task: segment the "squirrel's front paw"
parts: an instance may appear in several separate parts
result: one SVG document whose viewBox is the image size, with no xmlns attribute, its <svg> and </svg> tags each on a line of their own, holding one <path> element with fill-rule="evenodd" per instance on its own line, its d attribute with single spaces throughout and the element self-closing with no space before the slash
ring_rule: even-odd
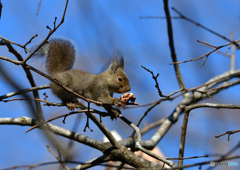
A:
<svg viewBox="0 0 240 170">
<path fill-rule="evenodd" d="M 115 106 L 119 107 L 123 106 L 123 103 L 121 99 L 115 98 L 114 97 L 114 101 L 113 101 Z"/>
</svg>

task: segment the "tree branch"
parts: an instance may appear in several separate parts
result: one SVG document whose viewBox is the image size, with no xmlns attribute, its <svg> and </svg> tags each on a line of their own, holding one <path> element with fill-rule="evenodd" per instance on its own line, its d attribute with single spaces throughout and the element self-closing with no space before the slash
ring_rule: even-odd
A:
<svg viewBox="0 0 240 170">
<path fill-rule="evenodd" d="M 199 60 L 205 57 L 206 56 L 207 57 L 214 52 L 222 48 L 235 43 L 240 42 L 240 40 L 236 40 L 238 41 L 231 42 L 220 46 L 215 46 L 217 47 L 213 50 L 197 58 L 192 59 L 183 61 L 170 63 L 170 65 L 177 64 L 178 64 L 194 61 Z M 203 64 L 200 66 L 203 66 L 205 64 L 206 60 L 204 60 Z"/>
<path fill-rule="evenodd" d="M 19 60 L 17 61 L 15 60 L 15 64 L 20 63 L 18 62 L 22 63 L 23 59 L 21 55 L 15 50 L 9 42 L 5 42 L 5 44 L 9 50 L 9 52 L 13 53 L 16 57 Z M 37 121 L 42 122 L 40 121 L 44 121 L 44 119 L 42 109 L 39 101 L 35 101 L 36 111 L 37 109 L 37 115 L 34 115 L 37 117 Z M 30 71 L 26 67 L 26 66 L 21 64 L 23 69 L 25 72 L 27 76 L 28 80 L 32 87 L 36 87 L 36 84 Z M 38 91 L 34 91 L 32 92 L 34 97 L 35 98 L 39 98 L 39 95 Z M 10 61 L 13 62 L 14 60 Z M 33 111 L 32 113 L 34 113 Z"/>
<path fill-rule="evenodd" d="M 171 21 L 171 18 L 168 5 L 168 0 L 163 0 L 164 4 L 164 8 L 166 16 L 167 22 L 168 34 L 169 40 L 169 44 L 171 52 L 171 56 L 174 63 L 177 63 L 178 62 L 174 46 L 173 33 Z M 178 82 L 179 85 L 181 89 L 185 89 L 185 87 L 181 74 L 180 69 L 178 64 L 175 64 L 174 67 L 176 75 Z"/>
<path fill-rule="evenodd" d="M 40 90 L 46 89 L 50 88 L 50 85 L 41 85 L 43 86 L 38 86 L 25 89 L 19 91 L 13 92 L 0 96 L 0 101 L 3 99 L 11 97 L 17 95 L 26 93 L 31 91 Z"/>
<path fill-rule="evenodd" d="M 183 122 L 181 134 L 181 138 L 179 150 L 179 157 L 180 159 L 178 161 L 178 166 L 181 167 L 183 165 L 183 161 L 185 146 L 186 137 L 187 127 L 189 115 L 190 111 L 185 111 Z M 181 168 L 180 170 L 182 170 Z"/>
<path fill-rule="evenodd" d="M 181 18 L 187 21 L 196 25 L 197 26 L 201 27 L 206 30 L 210 32 L 215 35 L 216 35 L 229 42 L 231 42 L 233 41 L 220 34 L 204 26 L 199 23 L 198 23 L 187 17 L 183 15 L 173 7 L 172 6 L 172 10 L 173 10 L 180 15 Z M 234 44 L 239 48 L 239 45 L 235 42 Z"/>
<path fill-rule="evenodd" d="M 232 78 L 235 77 L 239 77 L 240 73 L 240 70 L 236 70 L 234 71 L 226 72 L 222 74 L 212 78 L 207 82 L 203 85 L 197 87 L 200 87 L 198 88 L 199 89 L 193 88 L 197 90 L 191 94 L 192 93 L 186 93 L 184 94 L 184 98 L 175 109 L 169 117 L 165 119 L 165 120 L 161 125 L 157 131 L 151 138 L 146 145 L 154 147 L 162 138 L 167 132 L 173 124 L 177 121 L 180 114 L 184 112 L 184 110 L 185 106 L 189 106 L 190 105 L 198 102 L 203 99 L 208 97 L 209 94 L 211 96 L 224 89 L 219 88 L 219 89 L 207 92 L 208 95 L 201 93 L 197 92 L 198 91 L 203 91 L 207 90 L 213 86 L 222 82 L 227 81 Z M 238 84 L 240 81 L 237 81 Z"/>
<path fill-rule="evenodd" d="M 24 64 L 39 50 L 45 43 L 47 43 L 48 40 L 53 33 L 63 24 L 67 8 L 68 4 L 68 1 L 70 0 L 66 0 L 65 8 L 63 14 L 62 18 L 60 22 L 57 26 L 56 28 L 55 25 L 55 21 L 54 24 L 54 28 L 50 30 L 49 34 L 47 36 L 41 44 L 23 61 L 23 65 Z"/>
<path fill-rule="evenodd" d="M 57 135 L 79 142 L 96 149 L 103 151 L 107 148 L 102 144 L 104 144 L 103 142 L 93 139 L 81 134 L 73 132 L 49 123 L 46 123 L 41 126 L 45 130 L 49 131 Z M 28 117 L 22 116 L 23 117 L 13 118 L 0 118 L 0 124 L 15 125 L 28 126 L 32 126 L 36 124 L 36 120 Z"/>
<path fill-rule="evenodd" d="M 61 159 L 61 158 L 56 155 L 47 144 L 46 146 L 47 148 L 50 153 L 57 159 L 64 169 L 69 170 L 69 169 Z"/>
</svg>

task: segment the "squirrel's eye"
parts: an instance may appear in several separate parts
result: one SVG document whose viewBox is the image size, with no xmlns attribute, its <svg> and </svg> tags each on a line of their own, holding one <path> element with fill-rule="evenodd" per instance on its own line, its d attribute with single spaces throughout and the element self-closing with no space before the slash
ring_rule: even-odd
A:
<svg viewBox="0 0 240 170">
<path fill-rule="evenodd" d="M 122 82 L 122 78 L 120 77 L 118 77 L 118 81 Z"/>
</svg>

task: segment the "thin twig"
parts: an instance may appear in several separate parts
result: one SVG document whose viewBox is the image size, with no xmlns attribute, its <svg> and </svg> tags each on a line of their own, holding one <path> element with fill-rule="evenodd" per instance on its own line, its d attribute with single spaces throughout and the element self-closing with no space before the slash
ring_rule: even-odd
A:
<svg viewBox="0 0 240 170">
<path fill-rule="evenodd" d="M 0 55 L 0 59 L 13 63 L 16 65 L 22 65 L 22 61 L 15 60 L 7 57 L 1 56 Z"/>
<path fill-rule="evenodd" d="M 41 90 L 45 89 L 50 88 L 50 85 L 41 85 L 43 86 L 38 86 L 29 88 L 14 92 L 8 93 L 4 95 L 0 96 L 0 101 L 3 99 L 11 97 L 17 95 L 25 93 L 36 90 Z"/>
<path fill-rule="evenodd" d="M 240 109 L 240 105 L 226 104 L 210 103 L 198 103 L 200 104 L 195 104 L 188 106 L 184 109 L 186 109 L 186 111 L 190 111 L 194 109 L 201 108 L 214 108 L 218 109 L 222 108 L 227 109 Z"/>
<path fill-rule="evenodd" d="M 40 166 L 48 165 L 59 164 L 59 161 L 54 161 L 50 162 L 46 162 L 37 164 L 29 165 L 24 165 L 14 166 L 2 169 L 5 170 L 9 170 L 21 168 L 30 168 L 28 169 L 34 168 Z M 81 164 L 82 166 L 82 167 L 86 167 L 86 166 L 84 166 L 82 165 L 87 165 L 87 168 L 88 167 L 92 167 L 91 165 L 89 166 L 89 163 L 85 162 L 73 161 L 62 161 L 65 163 L 77 164 Z M 120 166 L 105 164 L 98 164 L 98 166 L 106 167 L 110 167 L 117 168 Z M 129 167 L 128 168 L 127 166 L 122 168 L 126 169 L 130 169 L 135 170 L 135 168 Z"/>
<path fill-rule="evenodd" d="M 5 38 L 1 36 L 0 37 L 2 39 L 12 44 L 14 44 L 24 49 L 25 50 L 29 51 L 27 52 L 33 52 L 27 48 L 26 49 L 26 45 L 28 45 L 32 40 L 33 39 L 37 36 L 39 35 L 37 34 L 31 38 L 28 42 L 23 45 L 16 43 Z"/>
<path fill-rule="evenodd" d="M 5 42 L 5 44 L 7 47 L 9 51 L 10 52 L 15 55 L 15 56 L 18 60 L 19 61 L 15 60 L 12 60 L 10 61 L 16 64 L 21 63 L 21 65 L 23 69 L 24 70 L 29 82 L 31 86 L 32 87 L 36 87 L 36 84 L 32 75 L 32 74 L 29 69 L 27 69 L 25 65 L 22 64 L 23 59 L 21 55 L 15 50 L 9 42 Z M 43 121 L 44 119 L 42 109 L 39 101 L 35 101 L 35 104 L 37 113 L 36 117 L 37 115 L 37 121 Z M 32 91 L 34 98 L 40 98 L 39 95 L 38 91 L 36 90 L 37 91 Z M 4 41 L 6 40 L 1 40 Z M 32 113 L 34 113 L 33 111 Z"/>
<path fill-rule="evenodd" d="M 38 50 L 46 43 L 47 43 L 48 40 L 53 33 L 63 24 L 67 8 L 68 4 L 68 1 L 70 0 L 66 0 L 65 8 L 63 14 L 62 18 L 59 24 L 55 27 L 55 23 L 54 25 L 54 29 L 51 29 L 47 36 L 39 46 L 22 62 L 25 64 Z M 56 23 L 56 19 L 55 17 L 55 21 Z"/>
<path fill-rule="evenodd" d="M 187 113 L 188 112 L 189 112 L 194 109 L 198 108 L 202 108 L 206 107 L 220 109 L 220 108 L 231 109 L 240 109 L 240 105 L 227 104 L 223 104 L 209 103 L 199 103 L 201 104 L 196 104 L 188 106 L 185 108 Z M 230 135 L 236 133 L 240 132 L 240 130 L 235 130 L 237 131 L 228 131 L 225 133 L 214 137 L 218 138 L 224 135 L 227 135 L 228 133 L 228 140 L 230 140 Z"/>
<path fill-rule="evenodd" d="M 89 112 L 90 108 L 90 102 L 88 102 L 88 104 L 87 111 L 85 112 L 87 116 L 87 119 L 85 127 L 83 131 L 86 132 L 86 128 L 88 128 L 91 132 L 94 131 L 90 128 L 89 123 L 89 118 L 90 110 Z"/>
<path fill-rule="evenodd" d="M 166 159 L 153 153 L 154 152 L 151 152 L 144 148 L 140 145 L 138 147 L 139 151 L 140 150 L 146 154 L 154 158 L 163 162 L 171 167 L 175 166 L 174 165 L 174 163 L 173 162 Z"/>
<path fill-rule="evenodd" d="M 89 112 L 89 117 L 98 127 L 104 134 L 108 139 L 110 141 L 114 148 L 121 148 L 121 146 L 117 141 L 115 138 L 103 123 L 100 122 L 100 121 L 93 113 Z"/>
<path fill-rule="evenodd" d="M 224 85 L 214 88 L 208 89 L 204 91 L 195 90 L 197 91 L 195 92 L 206 93 L 204 94 L 209 95 L 207 92 L 215 90 L 218 90 L 223 89 L 229 87 L 233 85 L 233 83 L 229 83 L 225 85 Z M 210 95 L 209 97 L 211 97 Z"/>
<path fill-rule="evenodd" d="M 171 115 L 168 116 L 148 142 L 149 142 L 149 145 L 154 146 L 159 142 L 168 131 L 175 122 L 179 120 L 178 119 L 180 115 L 184 110 L 184 106 L 186 106 L 191 107 L 188 105 L 191 105 L 198 102 L 203 99 L 207 97 L 206 95 L 202 95 L 202 94 L 198 92 L 190 93 L 189 92 L 184 94 L 184 98 L 180 103 L 174 110 Z M 237 70 L 233 72 L 226 72 L 222 74 L 212 78 L 207 82 L 206 81 L 205 85 L 201 85 L 198 90 L 203 91 L 205 90 L 203 89 L 207 89 L 224 81 L 226 81 L 234 77 L 239 77 L 240 73 L 240 70 Z M 214 90 L 214 91 L 207 92 L 210 94 L 208 95 L 212 95 L 216 94 L 221 90 Z M 238 84 L 240 83 L 240 79 L 239 79 L 234 82 L 234 83 Z"/>
<path fill-rule="evenodd" d="M 135 148 L 136 147 L 139 145 L 140 145 L 141 141 L 141 134 L 139 128 L 134 124 L 126 118 L 121 114 L 119 114 L 119 118 L 126 123 L 135 130 L 133 131 L 136 132 Z"/>
<path fill-rule="evenodd" d="M 202 41 L 198 40 L 196 41 L 207 47 L 215 49 L 217 47 L 215 46 Z M 231 56 L 219 50 L 216 51 L 216 52 L 226 57 L 230 58 Z M 229 48 L 232 46 L 231 44 Z"/>
<path fill-rule="evenodd" d="M 234 43 L 232 46 L 231 60 L 231 65 L 230 70 L 233 71 L 235 70 L 235 50 L 236 46 Z M 231 35 L 232 41 L 234 41 L 234 36 L 232 32 Z"/>
<path fill-rule="evenodd" d="M 39 0 L 38 7 L 36 13 L 37 17 L 38 16 L 38 12 L 39 13 L 42 1 L 43 0 Z"/>
<path fill-rule="evenodd" d="M 29 101 L 30 100 L 37 101 L 46 102 L 44 103 L 48 104 L 48 101 L 40 99 L 36 98 L 38 99 L 25 98 L 27 99 L 23 98 L 12 98 L 14 99 L 6 100 L 1 100 L 6 103 L 8 102 L 20 100 L 20 101 L 23 100 L 28 100 Z"/>
<path fill-rule="evenodd" d="M 174 158 L 166 157 L 167 160 L 178 160 L 191 159 L 201 158 L 205 157 L 209 157 L 209 155 L 205 155 L 203 156 L 195 156 L 191 157 L 179 158 Z"/>
<path fill-rule="evenodd" d="M 183 160 L 185 147 L 186 135 L 188 120 L 190 111 L 185 111 L 183 122 L 181 134 L 181 138 L 179 150 L 179 158 L 180 158 L 178 162 L 178 166 L 181 167 L 183 164 Z"/>
<path fill-rule="evenodd" d="M 164 8 L 166 16 L 167 21 L 168 35 L 169 41 L 169 45 L 171 52 L 172 61 L 175 63 L 178 63 L 174 45 L 173 34 L 172 26 L 171 22 L 171 18 L 168 5 L 168 0 L 164 0 L 163 3 L 164 1 Z M 175 64 L 174 67 L 176 75 L 176 77 L 178 81 L 178 83 L 181 89 L 185 89 L 185 87 L 181 74 L 180 69 L 178 64 Z"/>
<path fill-rule="evenodd" d="M 202 41 L 198 40 L 196 41 L 200 43 L 201 43 L 201 44 L 206 46 L 209 47 L 213 48 L 217 48 L 217 46 L 212 45 Z"/>
<path fill-rule="evenodd" d="M 239 149 L 240 145 L 240 142 L 238 142 L 237 145 L 236 145 L 226 153 L 223 155 L 221 155 L 219 159 L 217 159 L 219 160 L 215 162 L 220 162 L 226 158 L 238 149 Z M 211 167 L 211 166 L 205 170 L 210 170 L 214 168 L 215 167 Z"/>
<path fill-rule="evenodd" d="M 228 135 L 228 142 L 230 139 L 230 135 L 233 134 L 240 132 L 240 130 L 236 130 L 232 131 L 228 131 L 220 135 L 214 137 L 217 138 L 218 138 L 225 135 Z"/>
<path fill-rule="evenodd" d="M 219 160 L 221 159 L 215 159 L 208 161 L 198 162 L 200 163 L 189 164 L 179 167 L 180 166 L 174 167 L 170 168 L 174 170 L 177 169 L 175 170 L 182 169 L 191 167 L 195 167 L 205 165 L 210 165 L 211 162 L 219 162 L 223 161 L 232 160 L 240 158 L 240 155 L 236 155 L 238 156 L 234 156 L 226 158 Z M 162 170 L 168 170 L 170 169 L 165 168 Z"/>
<path fill-rule="evenodd" d="M 221 46 L 218 47 L 211 51 L 206 54 L 203 55 L 197 58 L 192 59 L 183 61 L 170 63 L 170 65 L 177 64 L 179 64 L 193 61 L 199 60 L 205 57 L 206 56 L 208 56 L 212 53 L 216 51 L 221 48 L 223 47 Z M 207 62 L 206 61 L 206 59 L 205 59 L 203 63 Z"/>
<path fill-rule="evenodd" d="M 34 129 L 44 124 L 60 118 L 69 116 L 74 114 L 83 113 L 87 111 L 85 110 L 78 110 L 80 111 L 75 111 L 71 112 L 58 116 L 51 118 L 48 119 L 43 122 L 36 124 L 30 128 L 30 129 L 25 132 L 25 134 Z"/>
<path fill-rule="evenodd" d="M 89 161 L 83 163 L 79 165 L 78 165 L 72 169 L 77 169 L 75 170 L 80 169 L 78 170 L 83 169 L 88 169 L 94 166 L 100 165 L 104 162 L 110 161 L 110 156 L 107 154 L 103 154 L 102 156 L 95 158 Z M 116 167 L 115 165 L 114 167 Z"/>
<path fill-rule="evenodd" d="M 192 59 L 183 61 L 170 63 L 170 65 L 174 64 L 178 64 L 194 61 L 199 60 L 205 57 L 206 55 L 206 59 L 210 54 L 211 54 L 221 48 L 225 47 L 229 45 L 234 44 L 238 42 L 240 42 L 240 40 L 236 40 L 238 41 L 234 41 L 220 46 L 215 46 L 217 47 L 213 50 L 197 58 Z M 205 60 L 202 65 L 204 65 L 206 61 L 206 60 L 205 58 Z"/>
<path fill-rule="evenodd" d="M 210 32 L 215 35 L 216 35 L 229 42 L 231 42 L 233 41 L 220 34 L 204 26 L 199 23 L 196 22 L 191 19 L 186 17 L 186 16 L 183 15 L 173 7 L 172 6 L 172 10 L 173 10 L 180 15 L 181 18 L 185 20 L 190 22 L 191 23 L 195 24 L 197 26 L 201 27 L 206 30 Z M 239 49 L 239 44 L 238 46 L 237 42 L 234 42 L 234 43 Z"/>
<path fill-rule="evenodd" d="M 69 169 L 60 158 L 60 157 L 57 156 L 51 149 L 47 144 L 46 146 L 47 148 L 50 153 L 57 159 L 64 169 L 69 170 Z"/>
<path fill-rule="evenodd" d="M 161 119 L 148 125 L 144 127 L 141 131 L 141 135 L 142 135 L 153 128 L 158 126 L 162 124 L 163 123 L 165 119 Z"/>
<path fill-rule="evenodd" d="M 143 68 L 147 71 L 152 74 L 152 78 L 153 78 L 156 84 L 155 87 L 157 88 L 159 96 L 162 97 L 166 97 L 167 99 L 167 96 L 163 95 L 159 87 L 158 81 L 157 80 L 157 76 L 158 78 L 159 74 L 158 72 L 156 76 L 155 77 L 153 71 L 150 70 L 143 66 L 140 66 Z"/>
<path fill-rule="evenodd" d="M 182 91 L 186 89 L 180 89 L 166 96 L 166 98 L 168 98 L 172 96 L 177 93 Z"/>
<path fill-rule="evenodd" d="M 31 43 L 31 42 L 34 38 L 38 36 L 38 34 L 35 35 L 27 42 L 23 45 L 24 50 L 26 46 L 30 43 Z M 30 50 L 30 52 L 31 52 L 31 51 Z"/>
<path fill-rule="evenodd" d="M 226 72 L 211 79 L 207 82 L 203 84 L 192 88 L 186 89 L 185 88 L 184 90 L 184 94 L 190 92 L 195 92 L 204 93 L 204 91 L 209 91 L 207 92 L 213 91 L 210 93 L 215 94 L 221 90 L 226 88 L 231 86 L 228 86 L 228 84 L 231 84 L 232 86 L 236 85 L 240 83 L 240 79 L 235 80 L 230 83 L 222 85 L 221 88 L 218 87 L 211 90 L 207 90 L 214 86 L 222 82 L 230 80 L 231 78 L 238 77 L 240 76 L 240 70 L 236 70 L 233 72 Z M 175 99 L 178 97 L 182 96 L 182 94 L 179 94 L 175 96 L 168 99 L 164 98 L 160 99 L 159 100 L 154 102 L 141 105 L 136 106 L 131 108 L 141 107 L 152 106 L 145 111 L 148 112 L 158 105 L 159 104 L 164 101 L 170 101 Z M 175 92 L 181 91 L 184 89 L 182 89 L 181 89 Z M 206 95 L 211 96 L 209 93 Z M 145 116 L 148 113 L 144 113 Z M 126 109 L 130 109 L 129 107 Z"/>
<path fill-rule="evenodd" d="M 1 0 L 0 1 L 0 20 L 1 18 L 2 10 L 3 4 L 2 6 Z"/>
</svg>

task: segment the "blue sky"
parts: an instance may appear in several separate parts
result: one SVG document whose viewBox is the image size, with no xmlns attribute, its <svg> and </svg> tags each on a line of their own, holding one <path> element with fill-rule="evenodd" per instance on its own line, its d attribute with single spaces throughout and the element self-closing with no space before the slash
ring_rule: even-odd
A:
<svg viewBox="0 0 240 170">
<path fill-rule="evenodd" d="M 99 73 L 116 49 L 121 50 L 125 59 L 125 70 L 130 80 L 132 91 L 140 104 L 150 103 L 159 99 L 154 80 L 148 72 L 141 68 L 142 65 L 159 74 L 158 80 L 163 94 L 167 95 L 179 89 L 172 64 L 168 42 L 166 23 L 166 19 L 139 19 L 144 16 L 165 16 L 162 1 L 152 0 L 133 0 L 129 1 L 117 0 L 112 1 L 108 0 L 81 0 L 77 1 L 70 1 L 68 7 L 64 24 L 51 37 L 60 37 L 71 39 L 75 44 L 78 50 L 78 60 L 74 67 L 93 73 Z M 29 48 L 43 41 L 48 33 L 47 25 L 53 27 L 54 18 L 57 17 L 57 24 L 61 19 L 65 3 L 65 0 L 53 1 L 42 1 L 41 7 L 38 16 L 35 16 L 39 1 L 2 0 L 3 8 L 0 23 L 0 36 L 20 44 L 24 44 L 34 35 L 39 34 L 28 47 Z M 238 143 L 239 134 L 231 135 L 231 141 L 227 141 L 226 136 L 215 140 L 214 136 L 223 133 L 228 130 L 238 130 L 239 111 L 207 109 L 197 109 L 190 115 L 185 157 L 215 153 L 224 154 Z M 168 5 L 175 8 L 187 17 L 229 38 L 232 32 L 237 41 L 240 36 L 240 1 L 236 0 L 229 1 L 219 0 L 171 0 Z M 39 129 L 26 134 L 23 133 L 29 128 L 27 127 L 1 125 L 0 130 L 1 138 L 0 143 L 2 147 L 0 154 L 0 168 L 6 168 L 12 166 L 39 163 L 49 161 L 55 161 L 54 157 L 48 152 L 45 145 L 50 143 Z M 197 40 L 203 41 L 217 46 L 229 43 L 218 36 L 212 34 L 197 26 L 182 19 L 172 20 L 174 37 L 174 43 L 178 60 L 182 61 L 198 57 L 212 50 L 200 44 Z M 214 52 L 209 58 L 204 66 L 200 67 L 203 60 L 182 64 L 180 66 L 187 89 L 204 83 L 213 77 L 228 71 L 230 67 L 230 59 Z M 167 157 L 178 157 L 178 152 L 183 115 L 159 143 L 160 148 Z M 1 117 L 10 117 L 31 116 L 24 101 L 15 101 L 7 103 L 0 102 L 1 111 Z M 181 97 L 171 102 L 163 103 L 151 111 L 144 121 L 149 123 L 168 116 L 181 99 Z M 238 85 L 216 95 L 212 98 L 201 102 L 225 103 L 239 104 L 240 89 Z M 29 88 L 30 86 L 21 67 L 2 61 L 2 65 L 22 88 Z M 102 154 L 74 141 L 74 147 L 76 154 L 75 160 L 85 162 Z M 125 138 L 129 136 L 130 128 L 119 120 L 111 122 L 108 118 L 103 118 L 105 124 L 110 130 L 115 129 Z M 82 132 L 86 119 L 83 115 L 77 132 L 96 139 L 102 140 L 103 135 L 91 121 L 90 125 L 94 132 Z M 125 116 L 135 123 L 147 108 L 122 110 Z M 43 107 L 45 119 L 68 112 L 66 108 Z M 62 124 L 61 119 L 51 122 L 66 129 L 72 129 L 76 116 L 67 117 L 67 124 Z M 0 95 L 16 91 L 0 77 Z M 45 72 L 44 62 L 40 60 L 31 60 L 27 63 Z M 37 85 L 49 84 L 48 80 L 34 73 Z M 49 101 L 61 102 L 47 90 L 43 90 L 39 92 L 43 99 L 43 93 L 47 92 Z M 6 47 L 0 46 L 0 52 L 2 56 L 14 58 L 8 51 Z M 239 51 L 236 51 L 236 69 L 240 69 Z M 21 48 L 14 46 L 25 59 L 28 55 Z M 188 160 L 183 163 L 192 163 L 208 160 L 205 158 L 194 160 Z M 142 138 L 147 139 L 156 131 L 152 130 Z M 174 11 L 170 10 L 171 16 L 179 16 Z M 60 137 L 59 139 L 66 143 L 69 141 Z M 40 167 L 41 170 L 47 167 Z M 226 48 L 221 51 L 225 52 Z"/>
</svg>

